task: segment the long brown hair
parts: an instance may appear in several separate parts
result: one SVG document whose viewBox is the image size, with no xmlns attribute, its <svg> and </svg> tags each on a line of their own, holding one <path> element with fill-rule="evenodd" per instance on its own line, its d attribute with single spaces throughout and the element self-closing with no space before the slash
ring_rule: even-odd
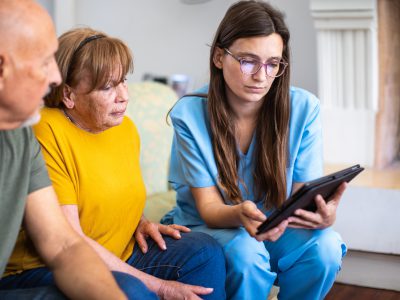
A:
<svg viewBox="0 0 400 300">
<path fill-rule="evenodd" d="M 62 82 L 59 86 L 52 88 L 51 93 L 45 97 L 45 105 L 51 107 L 63 107 L 63 91 L 65 84 L 74 88 L 85 75 L 89 75 L 91 82 L 90 88 L 87 93 L 99 88 L 103 87 L 108 84 L 110 80 L 110 76 L 116 67 L 120 66 L 119 77 L 116 82 L 122 81 L 126 74 L 133 71 L 133 58 L 130 50 L 124 42 L 117 38 L 110 37 L 104 33 L 87 27 L 71 29 L 59 37 L 59 48 L 55 55 L 62 77 Z"/>
<path fill-rule="evenodd" d="M 239 185 L 238 167 L 240 157 L 238 153 L 235 135 L 235 125 L 232 117 L 232 111 L 227 100 L 225 90 L 225 83 L 222 71 L 214 65 L 213 59 L 216 48 L 229 48 L 237 39 L 258 36 L 267 36 L 273 33 L 279 34 L 283 40 L 284 45 L 282 59 L 289 64 L 283 75 L 275 79 L 268 93 L 263 101 L 257 120 L 254 171 L 255 194 L 257 198 L 263 197 L 265 207 L 279 207 L 286 198 L 286 169 L 288 161 L 288 129 L 290 113 L 289 91 L 290 71 L 290 65 L 289 31 L 284 21 L 283 14 L 265 2 L 251 1 L 239 1 L 228 9 L 216 32 L 210 51 L 210 81 L 208 97 L 208 111 L 210 119 L 213 149 L 219 176 L 219 185 L 232 203 L 239 203 L 243 201 Z"/>
</svg>

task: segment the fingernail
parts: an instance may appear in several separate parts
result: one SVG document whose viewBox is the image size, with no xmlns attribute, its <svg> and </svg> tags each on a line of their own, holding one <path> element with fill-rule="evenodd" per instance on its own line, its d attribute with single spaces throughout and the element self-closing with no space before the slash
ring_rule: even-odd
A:
<svg viewBox="0 0 400 300">
<path fill-rule="evenodd" d="M 166 245 L 164 245 L 166 244 L 162 245 L 162 249 L 165 250 L 167 249 Z"/>
<path fill-rule="evenodd" d="M 177 232 L 176 237 L 181 238 L 181 236 L 179 232 L 178 234 Z"/>
</svg>

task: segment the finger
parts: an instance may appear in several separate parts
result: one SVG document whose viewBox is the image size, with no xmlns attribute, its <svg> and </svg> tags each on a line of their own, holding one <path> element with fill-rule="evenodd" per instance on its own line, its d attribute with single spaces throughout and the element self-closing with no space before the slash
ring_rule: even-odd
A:
<svg viewBox="0 0 400 300">
<path fill-rule="evenodd" d="M 329 199 L 336 202 L 339 203 L 342 196 L 347 187 L 347 182 L 343 182 L 336 190 L 334 194 L 334 195 Z"/>
<path fill-rule="evenodd" d="M 260 223 L 259 223 L 255 225 L 251 223 L 248 223 L 244 225 L 244 227 L 251 237 L 255 237 L 257 240 L 257 229 Z"/>
<path fill-rule="evenodd" d="M 318 213 L 312 212 L 305 210 L 301 209 L 297 209 L 294 214 L 294 216 L 289 217 L 289 223 L 291 218 L 295 218 L 296 217 L 305 221 L 313 222 L 315 223 L 319 223 L 321 218 L 321 217 Z"/>
<path fill-rule="evenodd" d="M 293 223 L 304 224 L 304 225 L 308 224 L 312 224 L 316 225 L 320 224 L 323 220 L 321 216 L 317 214 L 315 214 L 315 217 L 307 219 L 300 217 L 292 216 L 288 218 L 289 223 Z"/>
<path fill-rule="evenodd" d="M 170 225 L 159 225 L 159 231 L 163 234 L 168 235 L 176 239 L 180 239 L 181 238 L 180 231 L 176 229 L 175 229 Z"/>
<path fill-rule="evenodd" d="M 159 247 L 160 249 L 165 250 L 167 249 L 165 242 L 160 232 L 157 227 L 157 229 L 155 230 L 153 230 L 149 232 L 150 237 L 154 240 Z"/>
<path fill-rule="evenodd" d="M 136 241 L 142 252 L 143 253 L 147 253 L 148 247 L 145 237 L 142 233 L 136 233 L 135 236 Z"/>
<path fill-rule="evenodd" d="M 301 229 L 314 229 L 316 228 L 300 225 L 301 224 L 289 223 L 288 227 L 290 228 Z"/>
<path fill-rule="evenodd" d="M 172 224 L 168 226 L 171 227 L 182 232 L 190 232 L 191 230 L 191 229 L 185 226 L 176 224 Z"/>
<path fill-rule="evenodd" d="M 246 217 L 251 219 L 255 221 L 262 222 L 266 220 L 266 217 L 264 213 L 263 213 L 258 209 L 254 207 L 255 208 L 247 208 L 244 210 L 244 214 Z"/>
<path fill-rule="evenodd" d="M 278 240 L 282 235 L 284 232 L 285 231 L 278 231 L 277 233 L 271 236 L 269 240 L 273 242 Z"/>
<path fill-rule="evenodd" d="M 261 222 L 265 221 L 266 217 L 264 213 L 260 210 L 259 210 L 254 202 L 247 200 L 241 204 L 241 213 L 248 218 L 252 219 L 253 220 Z"/>
<path fill-rule="evenodd" d="M 295 225 L 298 229 L 299 225 L 300 227 L 309 228 L 316 228 L 321 225 L 321 222 L 316 222 L 309 220 L 305 220 L 301 218 L 291 217 L 289 219 L 289 226 L 293 228 L 294 228 Z"/>
<path fill-rule="evenodd" d="M 317 207 L 317 212 L 321 214 L 322 216 L 326 216 L 328 213 L 328 209 L 327 204 L 321 195 L 317 195 L 315 198 L 315 202 Z"/>
<path fill-rule="evenodd" d="M 287 227 L 289 223 L 288 220 L 283 220 L 279 225 L 264 233 L 255 237 L 259 241 L 266 241 L 264 240 L 274 241 L 276 240 L 283 234 Z"/>
<path fill-rule="evenodd" d="M 208 288 L 199 286 L 191 285 L 185 285 L 188 286 L 191 291 L 198 295 L 205 295 L 209 294 L 213 292 L 213 288 Z"/>
<path fill-rule="evenodd" d="M 275 227 L 267 231 L 266 232 L 259 235 L 257 235 L 256 239 L 260 241 L 269 240 L 271 236 L 272 236 L 278 233 L 279 232 L 279 228 L 277 227 Z"/>
</svg>

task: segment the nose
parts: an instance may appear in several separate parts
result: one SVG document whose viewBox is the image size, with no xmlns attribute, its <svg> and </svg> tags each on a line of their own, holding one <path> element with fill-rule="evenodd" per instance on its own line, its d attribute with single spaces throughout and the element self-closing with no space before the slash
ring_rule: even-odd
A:
<svg viewBox="0 0 400 300">
<path fill-rule="evenodd" d="M 268 65 L 265 64 L 261 65 L 260 69 L 254 74 L 253 73 L 253 78 L 259 81 L 263 81 L 266 80 L 267 76 L 267 66 Z"/>
<path fill-rule="evenodd" d="M 117 91 L 116 100 L 118 102 L 124 102 L 128 101 L 129 98 L 127 85 L 124 80 L 123 82 L 119 83 L 116 87 L 116 93 Z"/>
</svg>

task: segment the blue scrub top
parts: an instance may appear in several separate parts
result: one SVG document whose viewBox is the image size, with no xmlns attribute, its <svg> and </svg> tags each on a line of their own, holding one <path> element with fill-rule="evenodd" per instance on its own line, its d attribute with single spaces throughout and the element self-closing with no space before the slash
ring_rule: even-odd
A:
<svg viewBox="0 0 400 300">
<path fill-rule="evenodd" d="M 189 187 L 202 187 L 217 186 L 218 172 L 213 153 L 207 108 L 207 99 L 192 96 L 182 98 L 173 108 L 170 115 L 174 129 L 174 135 L 171 153 L 171 162 L 169 180 L 177 193 L 177 205 L 169 215 L 174 223 L 188 226 L 204 224 L 196 208 L 194 199 Z M 291 106 L 289 132 L 289 165 L 287 169 L 287 194 L 290 195 L 293 182 L 306 182 L 317 178 L 323 175 L 322 140 L 319 100 L 311 93 L 300 88 L 290 87 L 290 98 Z M 239 186 L 242 193 L 243 199 L 255 201 L 261 209 L 263 203 L 255 198 L 253 177 L 254 161 L 255 136 L 254 134 L 248 151 L 245 155 L 239 151 L 240 159 L 238 175 L 245 184 L 246 188 L 239 182 Z M 203 87 L 197 93 L 207 93 L 208 87 Z"/>
</svg>

